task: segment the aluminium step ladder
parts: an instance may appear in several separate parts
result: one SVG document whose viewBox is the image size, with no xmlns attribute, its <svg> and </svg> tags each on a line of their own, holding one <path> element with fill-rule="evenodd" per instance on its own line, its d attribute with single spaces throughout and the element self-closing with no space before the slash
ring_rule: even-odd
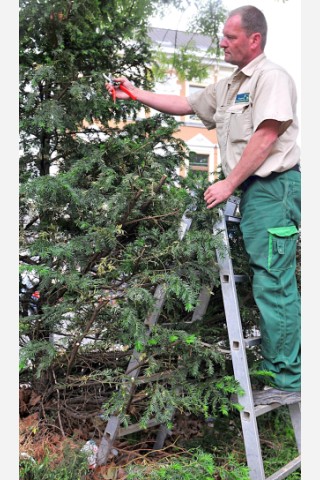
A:
<svg viewBox="0 0 320 480">
<path fill-rule="evenodd" d="M 245 393 L 244 395 L 238 398 L 238 402 L 243 408 L 240 414 L 247 461 L 251 480 L 282 480 L 301 466 L 301 455 L 266 479 L 264 469 L 257 422 L 257 417 L 284 405 L 278 402 L 256 406 L 250 380 L 246 352 L 247 347 L 255 345 L 260 341 L 258 337 L 244 338 L 237 294 L 236 283 L 242 280 L 241 276 L 234 274 L 231 257 L 227 224 L 231 222 L 240 223 L 240 217 L 235 215 L 239 204 L 239 198 L 231 196 L 227 202 L 224 209 L 219 211 L 219 219 L 213 227 L 214 234 L 222 234 L 224 244 L 227 254 L 221 254 L 216 249 L 216 254 L 219 266 L 221 286 L 234 374 Z M 97 465 L 107 464 L 115 439 L 143 430 L 139 423 L 122 428 L 120 415 L 115 414 L 109 417 L 97 454 Z M 131 378 L 132 382 L 127 382 L 125 386 L 128 404 L 135 389 L 141 368 L 139 352 L 134 351 L 127 368 L 126 373 Z M 148 330 L 147 337 L 151 334 L 152 328 L 157 322 L 163 305 L 165 301 L 165 292 L 162 285 L 158 285 L 154 295 L 155 299 L 155 306 L 149 317 L 144 321 Z M 288 405 L 299 454 L 301 450 L 301 424 L 300 401 Z M 190 323 L 200 320 L 206 312 L 210 297 L 210 289 L 204 287 L 201 291 L 199 297 L 199 303 L 194 312 Z M 167 427 L 154 419 L 150 419 L 146 429 L 159 426 L 157 437 L 153 448 L 157 450 L 162 448 L 168 433 Z M 182 239 L 191 226 L 192 220 L 185 215 L 182 219 L 178 238 Z"/>
<path fill-rule="evenodd" d="M 153 448 L 155 450 L 162 449 L 169 431 L 166 426 L 155 418 L 151 419 L 147 422 L 147 428 L 142 427 L 139 422 L 125 427 L 121 427 L 121 415 L 115 412 L 115 414 L 110 416 L 107 422 L 97 453 L 97 465 L 99 466 L 107 464 L 109 457 L 112 451 L 115 440 L 119 438 L 139 431 L 158 426 L 159 428 Z M 141 369 L 141 354 L 135 349 L 134 349 L 125 373 L 128 380 L 123 386 L 124 400 L 128 406 L 131 398 L 135 391 L 138 382 Z M 145 319 L 144 324 L 146 327 L 146 335 L 147 339 L 151 335 L 152 331 L 158 320 L 165 301 L 165 286 L 160 284 L 156 288 L 154 294 L 155 305 L 149 316 Z M 181 220 L 180 226 L 178 234 L 180 240 L 182 240 L 190 228 L 192 221 L 186 211 Z M 172 409 L 171 417 L 175 414 Z M 199 295 L 203 295 L 202 291 Z"/>
<path fill-rule="evenodd" d="M 224 209 L 219 211 L 219 220 L 214 226 L 214 234 L 221 234 L 228 254 L 222 256 L 217 249 L 216 253 L 219 266 L 221 286 L 233 367 L 234 376 L 244 391 L 244 396 L 238 396 L 238 403 L 244 408 L 240 413 L 245 450 L 251 480 L 282 480 L 301 466 L 301 422 L 300 399 L 298 394 L 294 403 L 276 402 L 271 399 L 271 403 L 256 405 L 254 394 L 252 390 L 248 366 L 246 349 L 250 346 L 257 344 L 257 337 L 245 338 L 244 337 L 238 301 L 236 284 L 238 279 L 234 272 L 231 257 L 227 224 L 234 222 L 239 223 L 241 219 L 237 213 L 239 198 L 231 196 L 227 202 Z M 260 442 L 257 421 L 257 417 L 284 405 L 288 406 L 299 455 L 286 465 L 272 475 L 266 478 L 264 468 Z M 260 395 L 264 392 L 259 392 L 258 399 Z"/>
</svg>

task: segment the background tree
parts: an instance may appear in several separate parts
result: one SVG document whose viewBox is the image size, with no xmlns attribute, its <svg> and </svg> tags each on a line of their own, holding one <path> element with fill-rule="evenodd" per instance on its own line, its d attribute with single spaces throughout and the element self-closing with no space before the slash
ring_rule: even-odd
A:
<svg viewBox="0 0 320 480">
<path fill-rule="evenodd" d="M 195 308 L 201 287 L 213 289 L 219 284 L 214 252 L 221 240 L 211 234 L 217 211 L 207 211 L 202 200 L 207 181 L 180 178 L 175 172 L 188 156 L 186 145 L 171 135 L 179 128 L 175 119 L 161 114 L 134 122 L 140 105 L 134 102 L 118 101 L 114 104 L 105 91 L 103 73 L 124 74 L 139 86 L 152 88 L 152 56 L 147 37 L 147 17 L 160 2 L 143 0 L 85 0 L 77 1 L 21 0 L 20 5 L 20 241 L 21 255 L 20 332 L 21 382 L 29 382 L 33 392 L 32 411 L 38 412 L 44 423 L 53 424 L 66 436 L 80 425 L 85 436 L 100 436 L 102 427 L 96 420 L 103 413 L 102 426 L 109 413 L 119 412 L 124 422 L 146 421 L 152 416 L 164 422 L 170 420 L 173 408 L 208 416 L 220 412 L 227 414 L 231 404 L 229 395 L 238 388 L 231 375 L 230 363 L 222 356 L 218 347 L 226 343 L 222 303 L 217 294 L 215 303 L 202 324 L 186 324 Z M 129 399 L 122 395 L 122 388 L 131 380 L 125 372 L 133 350 L 140 354 L 141 372 L 136 389 Z M 159 284 L 165 289 L 165 303 L 157 325 L 151 332 L 146 328 L 145 321 L 155 304 L 154 292 Z M 193 219 L 192 227 L 183 239 L 179 239 L 181 219 L 186 210 Z M 131 119 L 124 127 L 118 122 Z"/>
<path fill-rule="evenodd" d="M 160 81 L 166 77 L 168 71 L 173 69 L 176 73 L 180 81 L 186 80 L 198 81 L 200 82 L 208 78 L 209 72 L 209 68 L 213 65 L 218 65 L 221 59 L 220 55 L 219 38 L 224 21 L 226 17 L 227 11 L 221 0 L 201 0 L 196 2 L 185 0 L 172 2 L 177 9 L 185 10 L 191 6 L 196 6 L 196 13 L 189 21 L 187 27 L 187 31 L 191 34 L 188 42 L 184 45 L 175 45 L 175 49 L 173 55 L 168 54 L 159 46 L 153 49 L 153 58 L 152 71 L 156 79 Z M 200 56 L 194 37 L 195 34 L 205 35 L 211 38 L 211 42 L 206 51 L 202 51 Z M 159 12 L 160 18 L 166 14 L 166 10 L 163 6 Z"/>
</svg>

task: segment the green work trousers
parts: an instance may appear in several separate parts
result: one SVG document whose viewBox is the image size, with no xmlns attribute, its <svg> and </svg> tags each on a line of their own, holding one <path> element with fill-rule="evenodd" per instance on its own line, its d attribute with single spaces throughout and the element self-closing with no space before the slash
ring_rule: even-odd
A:
<svg viewBox="0 0 320 480">
<path fill-rule="evenodd" d="M 272 174 L 268 178 L 256 179 L 242 195 L 240 205 L 241 221 L 240 225 L 245 247 L 253 274 L 253 295 L 260 313 L 261 351 L 262 358 L 261 369 L 274 373 L 271 382 L 275 388 L 288 391 L 300 391 L 301 387 L 301 308 L 300 295 L 296 277 L 296 256 L 301 216 L 301 172 L 291 170 L 280 174 Z"/>
</svg>

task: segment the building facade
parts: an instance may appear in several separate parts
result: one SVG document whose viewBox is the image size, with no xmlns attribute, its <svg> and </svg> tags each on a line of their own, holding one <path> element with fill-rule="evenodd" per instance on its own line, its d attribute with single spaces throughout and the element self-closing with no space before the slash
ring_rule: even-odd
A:
<svg viewBox="0 0 320 480">
<path fill-rule="evenodd" d="M 204 88 L 208 85 L 216 82 L 221 79 L 231 75 L 235 67 L 214 56 L 207 53 L 213 43 L 211 37 L 202 35 L 163 28 L 155 28 L 153 27 L 149 29 L 149 36 L 152 42 L 153 49 L 163 52 L 170 58 L 180 48 L 190 46 L 192 53 L 197 55 L 201 63 L 207 68 L 208 74 L 206 78 L 202 81 L 179 80 L 177 73 L 172 68 L 168 70 L 164 80 L 155 84 L 155 92 L 160 93 L 187 96 L 196 91 Z M 220 164 L 220 154 L 216 134 L 216 129 L 208 130 L 196 115 L 176 116 L 176 121 L 181 122 L 180 130 L 174 134 L 185 141 L 188 147 L 193 154 L 191 162 L 186 161 L 185 167 L 178 172 L 183 176 L 186 176 L 189 169 L 204 172 L 207 176 L 209 181 L 213 181 L 215 172 Z M 151 109 L 151 115 L 157 113 Z"/>
</svg>

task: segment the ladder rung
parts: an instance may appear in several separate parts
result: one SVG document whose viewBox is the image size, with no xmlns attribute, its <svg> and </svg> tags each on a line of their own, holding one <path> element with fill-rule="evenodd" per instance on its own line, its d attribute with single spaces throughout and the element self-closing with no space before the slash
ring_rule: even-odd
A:
<svg viewBox="0 0 320 480">
<path fill-rule="evenodd" d="M 301 466 L 301 455 L 300 455 L 294 459 L 286 465 L 272 475 L 266 478 L 266 480 L 280 480 L 284 479 L 290 474 L 296 470 Z"/>
<path fill-rule="evenodd" d="M 253 337 L 248 337 L 244 339 L 244 342 L 247 347 L 249 347 L 257 345 L 261 343 L 261 336 L 255 336 Z"/>
<path fill-rule="evenodd" d="M 241 274 L 235 274 L 234 277 L 235 282 L 238 283 L 242 283 L 248 281 L 248 279 L 247 275 Z"/>
<path fill-rule="evenodd" d="M 235 283 L 243 283 L 248 281 L 248 279 L 247 275 L 241 274 L 233 274 L 226 270 L 221 269 L 220 272 L 221 281 L 224 283 L 231 283 L 233 279 Z"/>
<path fill-rule="evenodd" d="M 229 215 L 227 215 L 225 216 L 226 222 L 236 223 L 240 223 L 241 218 Z"/>
<path fill-rule="evenodd" d="M 152 427 L 159 425 L 160 425 L 164 422 L 154 419 L 150 419 L 147 423 L 146 427 L 142 427 L 140 423 L 133 424 L 125 428 L 120 428 L 119 430 L 118 437 L 120 437 L 128 435 L 132 433 L 135 433 L 139 431 L 145 430 Z"/>
<path fill-rule="evenodd" d="M 271 404 L 263 405 L 258 405 L 254 407 L 256 417 L 257 417 L 264 414 L 283 406 L 283 404 L 279 403 L 269 403 Z"/>
</svg>

